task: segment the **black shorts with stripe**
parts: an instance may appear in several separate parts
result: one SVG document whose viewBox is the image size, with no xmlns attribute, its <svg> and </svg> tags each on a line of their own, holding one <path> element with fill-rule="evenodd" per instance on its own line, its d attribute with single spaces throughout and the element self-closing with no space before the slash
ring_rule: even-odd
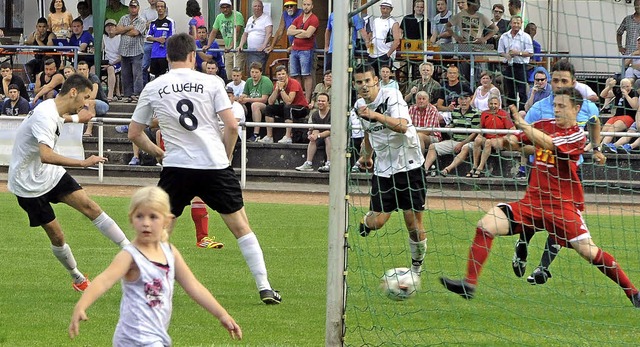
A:
<svg viewBox="0 0 640 347">
<path fill-rule="evenodd" d="M 18 196 L 17 199 L 19 204 L 27 213 L 31 227 L 36 227 L 52 222 L 56 217 L 54 211 L 51 205 L 61 202 L 62 198 L 82 188 L 71 175 L 65 173 L 54 188 L 40 197 L 27 198 Z"/>
<path fill-rule="evenodd" d="M 425 208 L 426 192 L 426 188 L 424 176 L 424 169 L 421 165 L 420 167 L 406 172 L 399 172 L 387 178 L 374 175 L 372 178 L 372 185 L 370 197 L 370 210 L 376 212 L 385 212 L 389 213 L 398 210 L 406 210 L 423 211 Z"/>
</svg>

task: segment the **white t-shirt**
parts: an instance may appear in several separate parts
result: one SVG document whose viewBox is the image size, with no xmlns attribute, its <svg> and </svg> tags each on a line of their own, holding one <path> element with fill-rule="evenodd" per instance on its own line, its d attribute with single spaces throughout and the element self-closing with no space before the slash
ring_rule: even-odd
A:
<svg viewBox="0 0 640 347">
<path fill-rule="evenodd" d="M 241 80 L 240 84 L 236 85 L 235 85 L 233 81 L 229 82 L 226 86 L 232 88 L 234 92 L 234 96 L 238 97 L 243 93 L 246 82 L 243 80 Z"/>
<path fill-rule="evenodd" d="M 16 136 L 11 157 L 8 174 L 8 189 L 17 196 L 27 198 L 39 197 L 47 193 L 56 186 L 66 171 L 62 166 L 41 163 L 39 144 L 45 144 L 56 151 L 56 146 L 64 121 L 59 114 L 54 99 L 42 101 L 21 124 L 16 131 Z"/>
<path fill-rule="evenodd" d="M 80 18 L 83 22 L 83 30 L 86 31 L 93 27 L 93 15 L 90 15 L 85 18 L 84 19 Z"/>
<path fill-rule="evenodd" d="M 424 165 L 424 158 L 421 152 L 416 130 L 411 121 L 408 111 L 408 107 L 399 90 L 386 88 L 380 90 L 374 102 L 367 105 L 363 98 L 358 99 L 355 105 L 356 109 L 366 105 L 370 109 L 393 118 L 407 119 L 409 126 L 405 134 L 395 132 L 378 122 L 371 122 L 361 118 L 362 125 L 376 154 L 374 162 L 374 174 L 381 177 L 388 177 L 399 172 L 406 172 Z"/>
<path fill-rule="evenodd" d="M 245 31 L 247 34 L 247 50 L 253 50 L 257 49 L 265 43 L 266 32 L 266 28 L 273 25 L 270 16 L 265 13 L 263 13 L 260 17 L 256 19 L 252 16 L 248 19 L 245 27 Z"/>
<path fill-rule="evenodd" d="M 107 35 L 103 35 L 103 38 L 105 59 L 108 60 L 110 65 L 113 65 L 116 60 L 118 59 L 119 55 L 119 49 L 121 37 L 120 35 L 117 35 L 112 38 Z"/>
<path fill-rule="evenodd" d="M 231 107 L 231 103 L 226 93 L 222 79 L 216 76 L 204 74 L 187 68 L 171 69 L 170 71 L 147 84 L 141 94 L 140 99 L 131 119 L 137 123 L 150 125 L 154 112 L 157 116 L 165 145 L 165 156 L 162 166 L 198 169 L 224 169 L 230 165 L 222 139 L 217 113 Z"/>
<path fill-rule="evenodd" d="M 584 99 L 588 99 L 590 97 L 596 95 L 596 94 L 591 87 L 584 83 L 575 81 L 575 85 L 574 88 L 578 90 Z"/>
<path fill-rule="evenodd" d="M 392 46 L 392 41 L 386 43 L 388 34 L 392 36 L 392 31 L 393 25 L 397 23 L 397 22 L 393 17 L 389 17 L 385 19 L 379 17 L 375 17 L 372 22 L 370 18 L 371 28 L 373 34 L 372 38 L 374 46 L 374 53 L 369 55 L 373 58 L 376 58 L 386 54 Z M 395 50 L 390 58 L 395 59 L 396 51 Z"/>
</svg>

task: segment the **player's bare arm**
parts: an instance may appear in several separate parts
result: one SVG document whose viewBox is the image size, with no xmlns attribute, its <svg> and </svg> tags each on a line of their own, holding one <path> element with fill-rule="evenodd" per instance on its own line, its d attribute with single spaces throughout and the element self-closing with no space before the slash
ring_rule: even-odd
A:
<svg viewBox="0 0 640 347">
<path fill-rule="evenodd" d="M 401 133 L 405 133 L 408 129 L 408 122 L 406 119 L 398 118 L 391 117 L 374 111 L 370 109 L 366 106 L 363 106 L 358 109 L 357 113 L 359 117 L 367 119 L 371 121 L 376 121 L 381 123 L 391 130 L 395 132 Z"/>
<path fill-rule="evenodd" d="M 232 110 L 230 108 L 217 113 L 224 124 L 223 141 L 226 151 L 227 157 L 231 160 L 233 152 L 238 136 L 238 129 L 239 127 Z"/>
<path fill-rule="evenodd" d="M 55 152 L 52 148 L 45 144 L 39 143 L 40 159 L 42 163 L 62 166 L 75 167 L 87 167 L 92 166 L 99 163 L 103 163 L 107 161 L 107 158 L 93 155 L 83 160 L 75 159 L 63 156 Z"/>
<path fill-rule="evenodd" d="M 540 130 L 535 128 L 530 124 L 527 123 L 524 119 L 519 113 L 515 105 L 510 105 L 509 108 L 512 114 L 514 125 L 525 133 L 530 141 L 538 147 L 543 149 L 554 150 L 555 146 L 552 141 L 551 137 Z"/>
<path fill-rule="evenodd" d="M 368 133 L 365 134 L 363 141 L 361 145 L 360 153 L 360 157 L 357 161 L 365 168 L 370 170 L 373 166 L 373 162 L 372 157 L 373 153 L 373 149 L 370 142 Z"/>
<path fill-rule="evenodd" d="M 129 126 L 128 138 L 141 149 L 146 152 L 150 154 L 156 158 L 161 160 L 164 156 L 164 151 L 149 139 L 147 135 L 144 132 L 146 125 L 139 123 L 135 121 L 132 121 Z"/>
</svg>

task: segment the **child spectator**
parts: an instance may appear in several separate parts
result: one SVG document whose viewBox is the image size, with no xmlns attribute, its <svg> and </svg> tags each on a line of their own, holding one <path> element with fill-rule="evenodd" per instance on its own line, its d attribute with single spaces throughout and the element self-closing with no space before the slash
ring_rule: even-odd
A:
<svg viewBox="0 0 640 347">
<path fill-rule="evenodd" d="M 94 279 L 91 285 L 87 288 L 74 308 L 69 329 L 69 335 L 72 339 L 79 334 L 80 321 L 87 320 L 86 310 L 120 279 L 123 293 L 119 318 L 113 338 L 113 345 L 171 345 L 168 329 L 172 312 L 172 307 L 175 279 L 179 283 L 190 297 L 218 319 L 224 328 L 228 330 L 232 339 L 242 339 L 242 329 L 203 285 L 196 278 L 175 246 L 169 243 L 168 228 L 174 217 L 170 211 L 169 196 L 159 187 L 144 187 L 133 194 L 129 210 L 129 220 L 136 233 L 136 238 L 119 253 L 107 269 Z"/>
</svg>

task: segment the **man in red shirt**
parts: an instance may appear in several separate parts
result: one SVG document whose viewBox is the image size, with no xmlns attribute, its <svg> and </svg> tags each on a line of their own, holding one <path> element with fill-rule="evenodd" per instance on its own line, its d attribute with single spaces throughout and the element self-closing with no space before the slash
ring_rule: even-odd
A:
<svg viewBox="0 0 640 347">
<path fill-rule="evenodd" d="M 480 272 L 487 259 L 495 237 L 520 233 L 528 228 L 545 229 L 556 242 L 562 246 L 570 245 L 582 257 L 620 286 L 635 307 L 640 308 L 640 294 L 614 257 L 594 244 L 582 215 L 584 208 L 584 193 L 578 173 L 578 161 L 584 150 L 586 139 L 584 132 L 577 124 L 576 118 L 583 101 L 579 92 L 573 88 L 561 88 L 554 92 L 554 109 L 555 119 L 542 120 L 531 124 L 526 123 L 513 104 L 510 108 L 515 126 L 523 131 L 517 137 L 520 142 L 533 144 L 535 148 L 535 162 L 531 172 L 529 185 L 523 198 L 515 202 L 498 204 L 478 222 L 475 237 L 469 253 L 466 275 L 463 280 L 452 280 L 444 277 L 440 279 L 445 288 L 467 299 L 473 299 Z"/>
<path fill-rule="evenodd" d="M 302 4 L 303 14 L 294 19 L 292 23 L 287 30 L 287 34 L 294 37 L 289 59 L 289 69 L 291 74 L 299 83 L 304 85 L 305 95 L 306 99 L 310 100 L 313 89 L 313 80 L 312 75 L 314 60 L 315 36 L 317 28 L 319 27 L 319 20 L 317 16 L 312 13 L 313 5 L 312 0 L 304 0 Z"/>
<path fill-rule="evenodd" d="M 264 111 L 266 122 L 273 123 L 276 118 L 283 118 L 286 123 L 291 123 L 295 120 L 305 118 L 309 112 L 308 103 L 305 97 L 300 83 L 296 80 L 289 77 L 285 66 L 281 65 L 276 68 L 276 81 L 273 91 L 268 99 L 268 104 Z M 266 136 L 258 141 L 264 143 L 273 143 L 273 127 L 266 127 L 267 132 Z M 292 129 L 287 127 L 285 135 L 278 143 L 284 144 L 288 144 L 292 143 Z"/>
</svg>

